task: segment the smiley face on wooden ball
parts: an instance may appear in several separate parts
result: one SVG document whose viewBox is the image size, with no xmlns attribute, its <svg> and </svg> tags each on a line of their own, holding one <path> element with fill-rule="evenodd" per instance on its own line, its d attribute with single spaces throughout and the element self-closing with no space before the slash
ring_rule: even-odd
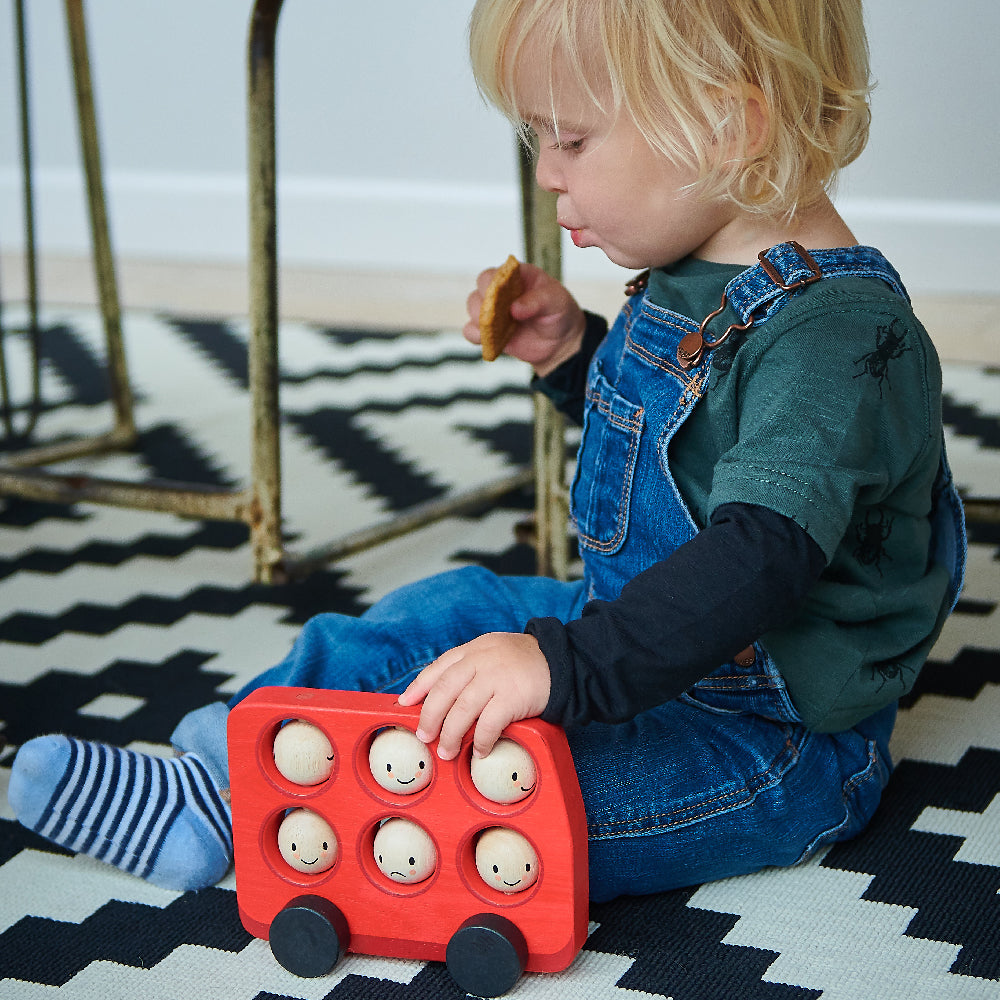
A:
<svg viewBox="0 0 1000 1000">
<path fill-rule="evenodd" d="M 273 750 L 275 765 L 280 774 L 292 783 L 305 786 L 317 785 L 328 779 L 334 766 L 334 751 L 328 738 L 318 727 L 304 720 L 293 720 L 284 725 L 278 732 L 274 741 Z"/>
<path fill-rule="evenodd" d="M 418 739 L 414 733 L 404 727 L 393 727 L 379 732 L 372 742 L 369 752 L 369 763 L 373 777 L 385 789 L 397 794 L 410 795 L 420 791 L 428 785 L 433 775 L 433 757 L 428 747 Z"/>
<path fill-rule="evenodd" d="M 506 894 L 522 892 L 534 885 L 537 880 L 539 867 L 537 854 L 527 839 L 516 831 L 503 827 L 494 827 L 486 830 L 478 837 L 475 849 L 475 863 L 480 876 L 487 885 Z"/>
<path fill-rule="evenodd" d="M 338 845 L 336 837 L 331 827 L 323 817 L 309 809 L 297 808 L 288 813 L 280 824 L 278 831 L 278 844 L 281 855 L 290 867 L 305 874 L 319 874 L 331 868 L 337 859 Z"/>
<path fill-rule="evenodd" d="M 534 791 L 537 779 L 536 765 L 530 755 L 520 744 L 504 736 L 496 742 L 492 751 L 484 757 L 471 757 L 471 776 L 474 785 L 483 796 L 497 803 L 510 804 L 524 799 Z"/>
</svg>

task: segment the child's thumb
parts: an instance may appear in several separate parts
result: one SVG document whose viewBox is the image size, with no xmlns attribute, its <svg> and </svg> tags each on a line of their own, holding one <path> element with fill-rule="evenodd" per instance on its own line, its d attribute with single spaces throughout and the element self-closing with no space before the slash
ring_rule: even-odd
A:
<svg viewBox="0 0 1000 1000">
<path fill-rule="evenodd" d="M 519 322 L 525 322 L 536 318 L 544 314 L 546 310 L 547 297 L 535 290 L 528 290 L 512 302 L 510 312 L 512 318 Z"/>
</svg>

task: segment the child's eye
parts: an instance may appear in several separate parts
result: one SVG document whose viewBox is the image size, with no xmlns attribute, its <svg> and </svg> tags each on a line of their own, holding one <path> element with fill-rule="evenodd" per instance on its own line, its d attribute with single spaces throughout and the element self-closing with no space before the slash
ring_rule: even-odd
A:
<svg viewBox="0 0 1000 1000">
<path fill-rule="evenodd" d="M 573 140 L 563 140 L 557 141 L 550 147 L 555 151 L 563 152 L 578 153 L 582 151 L 585 141 L 584 137 Z"/>
</svg>

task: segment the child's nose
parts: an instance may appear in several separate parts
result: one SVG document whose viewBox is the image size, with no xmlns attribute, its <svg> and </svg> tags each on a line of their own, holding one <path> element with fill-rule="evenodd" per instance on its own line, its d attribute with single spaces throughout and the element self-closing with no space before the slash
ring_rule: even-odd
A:
<svg viewBox="0 0 1000 1000">
<path fill-rule="evenodd" d="M 565 189 L 562 174 L 549 151 L 543 148 L 539 153 L 536 165 L 536 181 L 543 190 L 553 193 L 564 193 Z"/>
</svg>

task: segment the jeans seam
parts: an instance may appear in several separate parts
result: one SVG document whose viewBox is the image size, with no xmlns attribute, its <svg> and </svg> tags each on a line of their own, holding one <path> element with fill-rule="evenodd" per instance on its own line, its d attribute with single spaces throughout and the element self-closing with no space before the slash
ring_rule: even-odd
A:
<svg viewBox="0 0 1000 1000">
<path fill-rule="evenodd" d="M 400 674 L 392 678 L 374 690 L 378 693 L 383 693 L 401 682 L 404 678 L 418 673 L 426 667 L 433 663 L 435 659 L 431 659 L 405 670 Z"/>
<path fill-rule="evenodd" d="M 666 357 L 655 354 L 632 339 L 630 329 L 626 334 L 626 348 L 634 355 L 642 359 L 654 367 L 666 372 L 674 377 L 685 387 L 689 386 L 696 380 L 693 376 Z M 685 333 L 688 329 L 677 324 L 666 324 Z"/>
<path fill-rule="evenodd" d="M 795 863 L 800 863 L 808 859 L 825 843 L 837 842 L 839 832 L 846 828 L 852 820 L 852 812 L 848 799 L 861 785 L 870 780 L 877 773 L 880 761 L 877 746 L 874 740 L 868 740 L 868 762 L 864 768 L 850 777 L 843 785 L 841 798 L 844 808 L 844 817 L 839 823 L 820 832 L 809 843 Z"/>
<path fill-rule="evenodd" d="M 775 681 L 769 680 L 747 684 L 748 677 L 739 675 L 712 676 L 712 683 L 708 683 L 708 679 L 697 682 L 693 687 L 703 690 L 744 691 L 777 690 L 781 689 L 785 686 Z M 738 684 L 729 684 L 717 683 L 723 681 L 742 682 Z"/>
<path fill-rule="evenodd" d="M 843 791 L 845 802 L 848 795 L 853 793 L 855 789 L 868 780 L 877 769 L 879 764 L 879 758 L 876 744 L 874 740 L 868 740 L 868 763 L 864 769 L 851 777 L 843 786 Z"/>
<path fill-rule="evenodd" d="M 610 839 L 615 830 L 677 816 L 682 817 L 675 820 L 646 825 L 634 831 L 633 835 L 691 825 L 717 815 L 750 805 L 759 793 L 774 786 L 798 760 L 799 749 L 789 734 L 782 750 L 768 768 L 756 774 L 740 788 L 720 793 L 694 806 L 682 806 L 669 811 L 651 814 L 633 819 L 588 824 L 588 832 L 592 840 Z M 609 831 L 604 836 L 599 831 Z"/>
</svg>

